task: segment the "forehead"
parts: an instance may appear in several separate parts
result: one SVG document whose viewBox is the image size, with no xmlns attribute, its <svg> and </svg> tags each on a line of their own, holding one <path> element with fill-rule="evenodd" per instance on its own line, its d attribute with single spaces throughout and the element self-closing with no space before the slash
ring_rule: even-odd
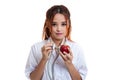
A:
<svg viewBox="0 0 120 80">
<path fill-rule="evenodd" d="M 58 13 L 54 16 L 53 21 L 54 22 L 58 21 L 56 22 L 62 22 L 66 21 L 65 16 L 62 14 Z"/>
</svg>

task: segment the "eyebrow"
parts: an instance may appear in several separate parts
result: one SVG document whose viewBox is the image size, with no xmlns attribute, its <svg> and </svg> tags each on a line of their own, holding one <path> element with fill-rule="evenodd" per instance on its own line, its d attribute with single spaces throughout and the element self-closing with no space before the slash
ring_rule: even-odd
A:
<svg viewBox="0 0 120 80">
<path fill-rule="evenodd" d="M 67 23 L 67 21 L 63 21 L 60 23 Z M 54 23 L 58 23 L 55 21 L 51 22 Z"/>
</svg>

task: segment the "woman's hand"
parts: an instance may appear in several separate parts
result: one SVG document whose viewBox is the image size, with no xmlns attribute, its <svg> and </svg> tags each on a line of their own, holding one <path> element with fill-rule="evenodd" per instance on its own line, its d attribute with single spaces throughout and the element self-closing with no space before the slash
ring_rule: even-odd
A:
<svg viewBox="0 0 120 80">
<path fill-rule="evenodd" d="M 64 52 L 62 53 L 61 51 L 59 52 L 65 63 L 66 64 L 72 63 L 73 57 L 73 56 L 72 52 L 70 48 L 68 48 L 69 52 L 69 53 Z"/>
<path fill-rule="evenodd" d="M 52 43 L 48 43 L 46 44 L 41 48 L 42 54 L 42 59 L 47 60 L 49 57 L 49 55 L 52 50 Z"/>
</svg>

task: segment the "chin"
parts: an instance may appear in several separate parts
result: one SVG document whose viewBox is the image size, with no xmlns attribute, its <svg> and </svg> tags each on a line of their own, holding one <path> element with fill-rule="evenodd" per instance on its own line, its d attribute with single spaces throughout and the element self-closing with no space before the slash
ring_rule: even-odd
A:
<svg viewBox="0 0 120 80">
<path fill-rule="evenodd" d="M 65 37 L 56 37 L 58 38 L 54 38 L 57 40 L 61 40 Z"/>
<path fill-rule="evenodd" d="M 60 40 L 64 39 L 64 36 L 51 36 L 52 38 L 56 40 Z"/>
</svg>

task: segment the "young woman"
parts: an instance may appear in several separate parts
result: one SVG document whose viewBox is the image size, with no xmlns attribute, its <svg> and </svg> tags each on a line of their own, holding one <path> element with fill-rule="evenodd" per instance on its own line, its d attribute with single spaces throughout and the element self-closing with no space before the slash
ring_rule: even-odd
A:
<svg viewBox="0 0 120 80">
<path fill-rule="evenodd" d="M 31 47 L 31 49 L 26 66 L 25 70 L 26 76 L 32 80 L 85 80 L 85 79 L 87 72 L 87 68 L 85 63 L 83 54 L 81 49 L 79 45 L 71 40 L 70 34 L 71 32 L 71 26 L 70 13 L 68 9 L 68 8 L 63 5 L 55 5 L 48 9 L 48 10 L 46 14 L 46 18 L 45 23 L 43 29 L 43 41 L 40 42 L 35 44 Z M 65 45 L 70 46 L 66 48 L 68 48 L 68 52 L 61 52 L 60 47 L 62 46 L 60 45 Z"/>
</svg>

